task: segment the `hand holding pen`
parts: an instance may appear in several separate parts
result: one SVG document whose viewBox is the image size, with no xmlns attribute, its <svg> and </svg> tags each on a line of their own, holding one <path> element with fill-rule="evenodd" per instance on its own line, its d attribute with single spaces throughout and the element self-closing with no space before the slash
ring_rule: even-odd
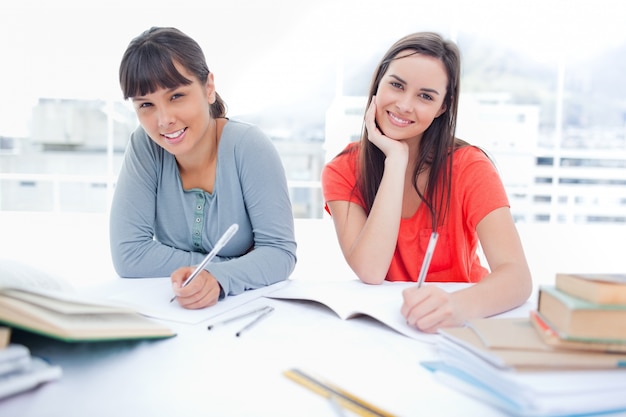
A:
<svg viewBox="0 0 626 417">
<path fill-rule="evenodd" d="M 439 234 L 433 231 L 429 242 L 418 278 L 417 285 L 402 290 L 403 301 L 400 312 L 406 319 L 408 325 L 424 332 L 436 333 L 440 327 L 462 326 L 466 321 L 462 305 L 455 296 L 463 291 L 449 292 L 436 285 L 423 286 L 435 249 Z"/>
<path fill-rule="evenodd" d="M 238 229 L 238 225 L 233 223 L 220 238 L 213 248 L 202 261 L 184 281 L 181 285 L 181 289 L 190 284 L 203 270 L 217 254 L 228 242 L 237 231 Z M 213 287 L 219 291 L 219 285 L 213 277 Z M 170 304 L 178 297 L 175 295 L 170 300 Z M 176 273 L 180 273 L 181 268 L 172 274 L 173 279 Z M 219 297 L 219 292 L 217 294 Z M 217 297 L 215 297 L 216 301 Z"/>
</svg>

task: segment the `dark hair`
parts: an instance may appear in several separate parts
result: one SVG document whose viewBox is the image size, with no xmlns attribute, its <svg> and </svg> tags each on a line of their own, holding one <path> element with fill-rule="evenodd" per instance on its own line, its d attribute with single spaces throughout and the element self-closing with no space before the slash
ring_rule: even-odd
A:
<svg viewBox="0 0 626 417">
<path fill-rule="evenodd" d="M 448 80 L 446 92 L 443 103 L 445 112 L 433 120 L 432 124 L 425 131 L 420 142 L 417 162 L 413 169 L 413 186 L 422 200 L 427 206 L 431 214 L 433 230 L 444 223 L 449 204 L 452 173 L 452 153 L 456 148 L 467 144 L 455 138 L 456 121 L 460 86 L 460 53 L 458 47 L 453 42 L 445 40 L 437 33 L 421 32 L 405 36 L 392 45 L 383 57 L 373 76 L 369 92 L 368 107 L 377 91 L 382 78 L 393 60 L 416 54 L 426 55 L 441 60 L 446 70 Z M 360 144 L 359 171 L 357 186 L 363 197 L 368 213 L 372 206 L 383 175 L 385 157 L 382 151 L 368 139 L 367 130 L 363 127 Z M 417 187 L 417 176 L 430 167 L 426 188 L 423 194 Z M 408 54 L 404 53 L 398 57 L 398 53 L 407 51 L 414 51 Z"/>
<path fill-rule="evenodd" d="M 181 65 L 198 79 L 202 84 L 206 83 L 209 74 L 209 70 L 202 50 L 197 42 L 176 28 L 162 27 L 152 27 L 131 41 L 124 54 L 119 69 L 119 76 L 120 84 L 125 100 L 130 97 L 141 96 L 154 92 L 159 88 L 175 88 L 182 85 L 187 85 L 193 82 L 181 74 L 175 67 L 175 63 Z M 226 104 L 216 92 L 216 101 L 209 106 L 212 118 L 225 117 L 226 111 Z"/>
</svg>

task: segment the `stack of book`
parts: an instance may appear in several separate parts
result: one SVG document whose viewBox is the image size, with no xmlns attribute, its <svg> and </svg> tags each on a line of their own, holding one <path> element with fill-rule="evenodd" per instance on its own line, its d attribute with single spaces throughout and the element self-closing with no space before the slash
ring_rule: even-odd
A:
<svg viewBox="0 0 626 417">
<path fill-rule="evenodd" d="M 77 292 L 62 279 L 26 265 L 6 260 L 0 260 L 0 323 L 5 326 L 69 342 L 92 342 L 131 339 L 161 339 L 176 336 L 175 332 L 167 326 L 142 315 L 134 308 L 104 299 L 99 299 Z"/>
<path fill-rule="evenodd" d="M 175 336 L 175 332 L 166 325 L 139 314 L 135 309 L 105 300 L 96 299 L 75 291 L 63 280 L 24 264 L 6 260 L 0 260 L 0 399 L 32 389 L 46 382 L 60 378 L 62 373 L 61 367 L 32 355 L 27 346 L 10 342 L 10 334 L 14 329 L 67 342 L 93 342 L 134 339 L 162 339 Z"/>
<path fill-rule="evenodd" d="M 40 358 L 31 356 L 29 349 L 23 345 L 10 343 L 10 329 L 6 327 L 0 327 L 0 399 L 15 395 L 19 393 L 33 389 L 47 382 L 55 380 L 61 377 L 62 371 L 58 365 L 52 365 Z"/>
<path fill-rule="evenodd" d="M 553 286 L 540 287 L 537 311 L 531 312 L 531 320 L 546 343 L 554 347 L 564 348 L 618 352 L 626 352 L 626 274 L 570 274 L 558 273 Z"/>
<path fill-rule="evenodd" d="M 540 287 L 537 309 L 530 312 L 529 318 L 492 318 L 472 320 L 465 327 L 440 330 L 441 336 L 436 343 L 441 360 L 423 363 L 440 381 L 504 410 L 508 415 L 541 417 L 576 416 L 617 413 L 626 413 L 626 304 L 622 298 L 626 293 L 626 275 L 605 275 L 601 281 L 597 275 L 579 276 L 558 274 L 555 285 Z"/>
</svg>

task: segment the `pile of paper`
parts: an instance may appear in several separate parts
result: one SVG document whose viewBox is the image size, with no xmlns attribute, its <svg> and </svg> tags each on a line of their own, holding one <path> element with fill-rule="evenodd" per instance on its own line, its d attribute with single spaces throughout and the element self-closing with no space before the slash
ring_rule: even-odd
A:
<svg viewBox="0 0 626 417">
<path fill-rule="evenodd" d="M 470 321 L 467 327 L 440 330 L 442 337 L 436 342 L 441 361 L 423 363 L 440 381 L 516 416 L 540 416 L 545 417 L 599 414 L 611 412 L 626 412 L 626 353 L 554 349 L 543 342 L 527 318 L 490 318 Z"/>
<path fill-rule="evenodd" d="M 44 383 L 60 378 L 62 373 L 61 368 L 57 365 L 52 365 L 45 361 L 39 358 L 31 356 L 29 349 L 22 345 L 8 343 L 8 339 L 9 329 L 0 327 L 0 399 L 8 397 L 34 388 Z"/>
</svg>

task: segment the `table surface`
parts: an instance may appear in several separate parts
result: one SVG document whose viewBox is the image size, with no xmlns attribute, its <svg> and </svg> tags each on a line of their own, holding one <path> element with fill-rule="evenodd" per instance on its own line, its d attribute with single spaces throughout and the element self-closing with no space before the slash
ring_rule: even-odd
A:
<svg viewBox="0 0 626 417">
<path fill-rule="evenodd" d="M 283 376 L 285 370 L 296 368 L 318 375 L 381 408 L 400 416 L 426 415 L 433 416 L 467 415 L 502 416 L 499 411 L 438 383 L 419 362 L 437 358 L 432 345 L 403 336 L 372 319 L 361 317 L 343 321 L 327 308 L 314 303 L 259 298 L 244 307 L 271 305 L 276 309 L 272 315 L 241 337 L 234 336 L 243 324 L 236 322 L 207 331 L 205 322 L 194 324 L 169 323 L 179 334 L 166 340 L 70 344 L 20 332 L 14 332 L 14 341 L 26 344 L 34 353 L 62 366 L 63 375 L 60 380 L 0 402 L 0 416 L 102 416 L 106 415 L 167 416 L 175 415 L 198 416 L 336 416 L 329 401 Z M 63 277 L 76 286 L 91 289 L 122 287 L 129 281 L 116 277 L 110 262 L 106 218 L 102 214 L 0 213 L 0 257 L 23 261 Z M 555 271 L 621 272 L 626 227 L 568 228 L 527 226 L 519 228 L 536 285 L 552 282 Z M 299 262 L 291 279 L 354 279 L 341 257 L 330 219 L 319 220 L 297 220 L 296 225 Z"/>
</svg>

